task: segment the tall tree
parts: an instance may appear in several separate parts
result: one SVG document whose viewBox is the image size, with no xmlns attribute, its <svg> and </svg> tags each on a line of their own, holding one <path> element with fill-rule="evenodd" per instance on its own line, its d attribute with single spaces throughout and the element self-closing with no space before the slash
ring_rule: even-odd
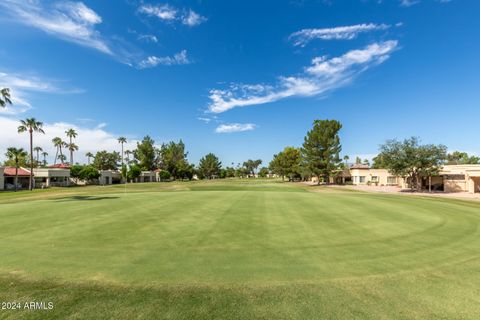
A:
<svg viewBox="0 0 480 320">
<path fill-rule="evenodd" d="M 454 152 L 448 154 L 447 157 L 447 164 L 450 165 L 475 164 L 480 164 L 480 157 L 467 155 L 469 154 L 465 152 L 454 151 Z"/>
<path fill-rule="evenodd" d="M 152 138 L 147 135 L 143 138 L 141 142 L 137 142 L 137 148 L 134 152 L 135 159 L 137 160 L 139 165 L 142 170 L 155 170 L 155 164 L 156 152 L 154 144 L 156 142 Z"/>
<path fill-rule="evenodd" d="M 54 137 L 52 140 L 52 142 L 55 148 L 56 148 L 56 152 L 54 160 L 54 165 L 56 164 L 56 160 L 59 159 L 59 154 L 63 156 L 62 149 L 66 144 L 60 137 Z"/>
<path fill-rule="evenodd" d="M 414 137 L 402 141 L 394 140 L 389 140 L 380 147 L 380 156 L 385 167 L 393 174 L 408 180 L 412 189 L 419 189 L 422 178 L 430 178 L 438 173 L 446 158 L 446 146 L 429 144 L 427 145 L 421 145 L 418 138 Z"/>
<path fill-rule="evenodd" d="M 60 154 L 58 157 L 58 158 L 62 164 L 66 161 L 67 158 L 64 154 Z"/>
<path fill-rule="evenodd" d="M 8 88 L 3 88 L 1 89 L 0 90 L 0 107 L 4 107 L 8 104 L 12 105 L 10 93 L 10 89 Z"/>
<path fill-rule="evenodd" d="M 84 155 L 87 157 L 88 165 L 90 165 L 91 158 L 95 157 L 94 156 L 91 152 L 88 152 Z"/>
<path fill-rule="evenodd" d="M 73 165 L 73 152 L 78 150 L 78 146 L 77 146 L 73 143 L 73 139 L 77 137 L 78 134 L 77 133 L 74 129 L 71 128 L 66 131 L 65 130 L 66 135 L 69 139 L 69 142 L 67 146 L 70 152 L 70 164 Z"/>
<path fill-rule="evenodd" d="M 35 149 L 34 150 L 36 153 L 36 164 L 38 167 L 40 162 L 39 160 L 39 156 L 41 151 L 43 151 L 43 149 L 41 147 L 37 146 L 33 148 Z"/>
<path fill-rule="evenodd" d="M 320 177 L 324 177 L 326 182 L 329 183 L 329 178 L 333 172 L 338 170 L 341 163 L 339 155 L 341 151 L 341 147 L 339 133 L 342 127 L 341 123 L 336 120 L 315 120 L 313 124 L 313 128 L 307 133 L 301 151 L 305 167 L 308 168 L 309 172 L 317 177 L 320 184 Z"/>
<path fill-rule="evenodd" d="M 284 150 L 274 156 L 272 161 L 270 162 L 269 167 L 272 172 L 282 177 L 283 181 L 285 176 L 288 176 L 290 181 L 294 179 L 294 177 L 300 175 L 299 171 L 301 162 L 301 154 L 299 149 L 292 147 L 285 147 Z"/>
<path fill-rule="evenodd" d="M 33 190 L 33 134 L 34 132 L 43 134 L 45 133 L 43 129 L 42 130 L 43 124 L 43 123 L 38 121 L 34 118 L 28 118 L 20 121 L 21 125 L 18 128 L 18 133 L 28 132 L 29 134 L 30 146 L 30 173 L 29 186 L 29 190 Z"/>
<path fill-rule="evenodd" d="M 248 175 L 252 175 L 254 176 L 257 169 L 261 164 L 262 162 L 263 161 L 259 159 L 257 160 L 253 160 L 249 159 L 243 163 L 243 166 L 248 174 Z"/>
<path fill-rule="evenodd" d="M 46 158 L 48 155 L 48 153 L 44 151 L 42 152 L 43 160 L 43 166 L 46 166 L 47 165 L 47 161 Z"/>
<path fill-rule="evenodd" d="M 117 170 L 118 168 L 118 163 L 120 160 L 120 154 L 117 152 L 111 152 L 111 153 L 104 150 L 96 153 L 92 166 L 99 170 Z"/>
<path fill-rule="evenodd" d="M 7 149 L 7 151 L 6 156 L 15 163 L 15 178 L 14 182 L 15 186 L 15 191 L 17 191 L 18 187 L 18 172 L 19 164 L 20 160 L 26 158 L 27 156 L 27 152 L 22 148 L 16 149 L 18 148 L 11 147 Z"/>
<path fill-rule="evenodd" d="M 188 153 L 185 150 L 185 146 L 182 140 L 177 143 L 172 141 L 167 144 L 162 144 L 159 153 L 159 164 L 161 168 L 169 172 L 175 180 L 176 179 L 185 177 L 189 177 L 192 172 L 192 167 L 188 162 L 186 158 Z"/>
<path fill-rule="evenodd" d="M 221 163 L 218 158 L 213 153 L 209 153 L 199 160 L 199 174 L 204 177 L 208 179 L 213 179 L 211 178 L 219 177 L 221 168 Z"/>
<path fill-rule="evenodd" d="M 124 165 L 124 144 L 127 143 L 127 139 L 124 137 L 120 137 L 116 140 L 121 144 L 121 159 L 122 169 Z"/>
</svg>

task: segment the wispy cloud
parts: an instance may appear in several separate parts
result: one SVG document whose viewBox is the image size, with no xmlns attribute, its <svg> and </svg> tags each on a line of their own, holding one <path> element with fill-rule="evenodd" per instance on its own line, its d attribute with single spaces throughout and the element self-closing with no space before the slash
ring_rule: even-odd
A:
<svg viewBox="0 0 480 320">
<path fill-rule="evenodd" d="M 189 26 L 196 26 L 206 21 L 207 19 L 204 17 L 198 14 L 192 10 L 190 9 L 187 14 L 185 14 L 182 18 L 182 23 Z"/>
<path fill-rule="evenodd" d="M 216 133 L 229 133 L 240 132 L 251 131 L 255 129 L 257 125 L 250 123 L 241 124 L 239 123 L 232 123 L 230 124 L 222 124 L 218 126 L 215 130 Z"/>
<path fill-rule="evenodd" d="M 155 17 L 165 22 L 174 22 L 176 21 L 191 27 L 196 26 L 208 20 L 207 18 L 202 16 L 191 9 L 178 9 L 168 4 L 143 4 L 138 7 L 138 12 L 146 15 Z"/>
<path fill-rule="evenodd" d="M 398 42 L 394 40 L 370 44 L 362 49 L 352 50 L 339 57 L 329 58 L 325 56 L 321 57 L 317 57 L 313 59 L 311 65 L 305 68 L 303 73 L 298 76 L 283 77 L 279 77 L 278 83 L 274 85 L 260 84 L 253 85 L 233 84 L 227 89 L 215 89 L 210 91 L 209 97 L 211 101 L 208 107 L 209 111 L 215 113 L 221 113 L 237 107 L 242 107 L 262 104 L 274 102 L 285 98 L 298 96 L 303 97 L 316 96 L 346 85 L 350 83 L 356 76 L 372 67 L 382 63 L 389 58 L 390 54 L 397 48 Z"/>
<path fill-rule="evenodd" d="M 158 43 L 158 39 L 155 35 L 147 34 L 141 34 L 136 37 L 140 40 L 142 40 L 148 42 Z"/>
<path fill-rule="evenodd" d="M 37 76 L 27 75 L 15 73 L 0 72 L 0 88 L 8 88 L 11 90 L 12 102 L 12 106 L 8 105 L 4 108 L 0 108 L 0 113 L 7 114 L 15 114 L 22 113 L 30 109 L 32 106 L 28 99 L 31 92 L 55 93 L 81 93 L 84 91 L 80 89 L 67 89 L 58 87 L 51 82 L 53 81 L 42 79 Z"/>
<path fill-rule="evenodd" d="M 289 38 L 295 46 L 305 46 L 309 42 L 315 39 L 328 40 L 350 40 L 355 38 L 361 33 L 371 32 L 371 31 L 388 29 L 390 26 L 386 24 L 378 24 L 371 23 L 367 24 L 360 24 L 348 26 L 343 26 L 330 28 L 312 29 L 304 29 L 296 32 L 290 35 Z"/>
<path fill-rule="evenodd" d="M 409 7 L 414 5 L 420 3 L 420 0 L 400 0 L 400 5 L 404 7 Z"/>
<path fill-rule="evenodd" d="M 168 56 L 163 57 L 151 56 L 140 62 L 139 67 L 142 68 L 149 68 L 154 67 L 160 65 L 168 65 L 166 66 L 175 65 L 183 65 L 192 63 L 192 61 L 188 58 L 186 49 L 181 51 L 181 52 L 177 53 L 173 56 L 172 57 Z"/>
<path fill-rule="evenodd" d="M 51 156 L 47 157 L 52 161 L 55 154 L 55 149 L 52 144 L 51 140 L 55 137 L 65 137 L 65 131 L 71 128 L 75 129 L 78 134 L 75 142 L 80 148 L 74 157 L 74 160 L 80 162 L 86 162 L 85 152 L 90 152 L 94 153 L 100 150 L 121 151 L 117 139 L 119 135 L 111 132 L 107 130 L 105 124 L 100 124 L 92 127 L 84 125 L 80 126 L 72 123 L 59 122 L 55 123 L 44 123 L 45 135 L 34 135 L 34 145 L 42 147 Z M 26 135 L 16 133 L 20 120 L 9 117 L 0 116 L 0 126 L 2 129 L 2 139 L 0 139 L 0 157 L 1 159 L 9 146 L 16 146 L 28 149 L 28 139 Z M 137 140 L 129 139 L 128 143 L 123 147 L 126 149 L 135 149 Z"/>
<path fill-rule="evenodd" d="M 4 8 L 6 13 L 15 19 L 15 21 L 38 29 L 68 41 L 93 48 L 106 54 L 113 55 L 114 54 L 107 42 L 94 27 L 102 22 L 102 18 L 94 11 L 81 2 L 66 1 L 48 2 L 17 0 L 4 0 L 0 2 L 0 6 Z"/>
</svg>

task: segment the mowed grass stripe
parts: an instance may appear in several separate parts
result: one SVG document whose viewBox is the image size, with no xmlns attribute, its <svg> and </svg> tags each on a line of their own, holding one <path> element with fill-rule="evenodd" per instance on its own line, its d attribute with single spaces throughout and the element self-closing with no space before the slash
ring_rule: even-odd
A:
<svg viewBox="0 0 480 320">
<path fill-rule="evenodd" d="M 125 194 L 120 187 L 91 188 L 73 188 L 69 194 L 52 190 L 44 200 L 22 196 L 15 202 L 15 195 L 8 194 L 0 206 L 0 298 L 54 299 L 60 304 L 58 310 L 45 315 L 60 318 L 92 318 L 100 314 L 104 318 L 129 319 L 135 315 L 139 318 L 203 319 L 222 318 L 236 319 L 269 318 L 281 319 L 352 318 L 374 319 L 441 318 L 477 318 L 480 281 L 480 204 L 454 200 L 339 191 L 307 192 L 315 188 L 287 183 L 232 181 L 129 185 Z M 0 318 L 35 318 L 35 313 L 0 313 Z"/>
</svg>

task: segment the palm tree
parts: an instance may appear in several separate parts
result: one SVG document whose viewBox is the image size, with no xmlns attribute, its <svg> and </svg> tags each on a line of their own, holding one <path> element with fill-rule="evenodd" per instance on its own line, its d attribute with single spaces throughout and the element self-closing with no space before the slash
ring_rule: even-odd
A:
<svg viewBox="0 0 480 320">
<path fill-rule="evenodd" d="M 64 161 L 66 161 L 67 157 L 65 155 L 61 154 L 58 156 L 58 158 L 61 162 L 63 165 Z"/>
<path fill-rule="evenodd" d="M 21 125 L 18 128 L 18 133 L 28 132 L 30 137 L 30 173 L 29 186 L 29 190 L 33 190 L 33 132 L 36 132 L 44 134 L 45 133 L 43 129 L 42 130 L 43 124 L 43 123 L 38 121 L 37 122 L 35 118 L 28 118 L 20 121 Z"/>
<path fill-rule="evenodd" d="M 11 105 L 12 103 L 10 99 L 11 98 L 10 93 L 10 89 L 8 88 L 2 88 L 0 91 L 0 107 L 5 107 L 7 103 Z"/>
<path fill-rule="evenodd" d="M 70 152 L 70 162 L 72 166 L 73 164 L 73 153 L 74 151 L 78 151 L 79 148 L 78 147 L 75 143 L 68 143 L 70 144 L 66 144 L 66 146 Z"/>
<path fill-rule="evenodd" d="M 18 185 L 18 176 L 19 160 L 23 158 L 27 157 L 27 152 L 22 148 L 18 149 L 13 147 L 11 147 L 7 149 L 6 157 L 7 156 L 11 161 L 12 159 L 15 163 L 15 183 L 14 181 L 15 187 L 15 191 L 17 191 Z"/>
<path fill-rule="evenodd" d="M 345 163 L 345 167 L 347 167 L 348 160 L 350 159 L 348 155 L 345 155 L 343 158 L 343 159 Z"/>
<path fill-rule="evenodd" d="M 58 160 L 58 154 L 62 155 L 62 148 L 65 144 L 65 143 L 60 137 L 56 137 L 52 139 L 52 142 L 56 148 L 56 153 L 54 161 L 54 166 L 56 163 L 57 158 Z"/>
<path fill-rule="evenodd" d="M 34 150 L 36 153 L 36 163 L 37 167 L 39 163 L 39 153 L 44 150 L 40 147 L 38 146 L 37 145 L 34 149 Z"/>
<path fill-rule="evenodd" d="M 64 132 L 66 133 L 66 134 L 69 139 L 69 145 L 73 147 L 73 143 L 72 139 L 77 137 L 78 134 L 77 133 L 74 129 L 70 129 Z M 70 162 L 72 166 L 73 164 L 73 152 L 79 149 L 77 145 L 76 148 L 77 149 L 68 147 L 68 148 L 70 152 Z"/>
<path fill-rule="evenodd" d="M 122 167 L 123 169 L 124 161 L 124 143 L 127 143 L 127 139 L 124 137 L 120 137 L 117 139 L 118 141 L 121 145 L 121 155 Z"/>
<path fill-rule="evenodd" d="M 90 152 L 88 152 L 84 155 L 86 156 L 88 160 L 88 164 L 90 165 L 90 159 L 94 157 L 94 155 Z"/>
<path fill-rule="evenodd" d="M 134 153 L 130 150 L 126 150 L 125 152 L 127 163 L 128 165 L 130 162 L 130 158 L 128 157 Z"/>
<path fill-rule="evenodd" d="M 43 153 L 42 151 L 43 161 L 43 166 L 46 166 L 47 163 L 46 158 L 48 155 L 48 153 L 44 151 Z"/>
</svg>

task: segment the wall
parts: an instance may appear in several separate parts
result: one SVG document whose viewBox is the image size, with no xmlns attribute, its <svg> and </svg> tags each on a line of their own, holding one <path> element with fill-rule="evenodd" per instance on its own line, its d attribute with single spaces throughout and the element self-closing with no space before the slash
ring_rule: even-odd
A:
<svg viewBox="0 0 480 320">
<path fill-rule="evenodd" d="M 4 183 L 5 185 L 4 179 L 4 175 L 3 177 L 4 172 L 4 168 L 0 167 L 0 190 L 4 190 Z"/>
</svg>

